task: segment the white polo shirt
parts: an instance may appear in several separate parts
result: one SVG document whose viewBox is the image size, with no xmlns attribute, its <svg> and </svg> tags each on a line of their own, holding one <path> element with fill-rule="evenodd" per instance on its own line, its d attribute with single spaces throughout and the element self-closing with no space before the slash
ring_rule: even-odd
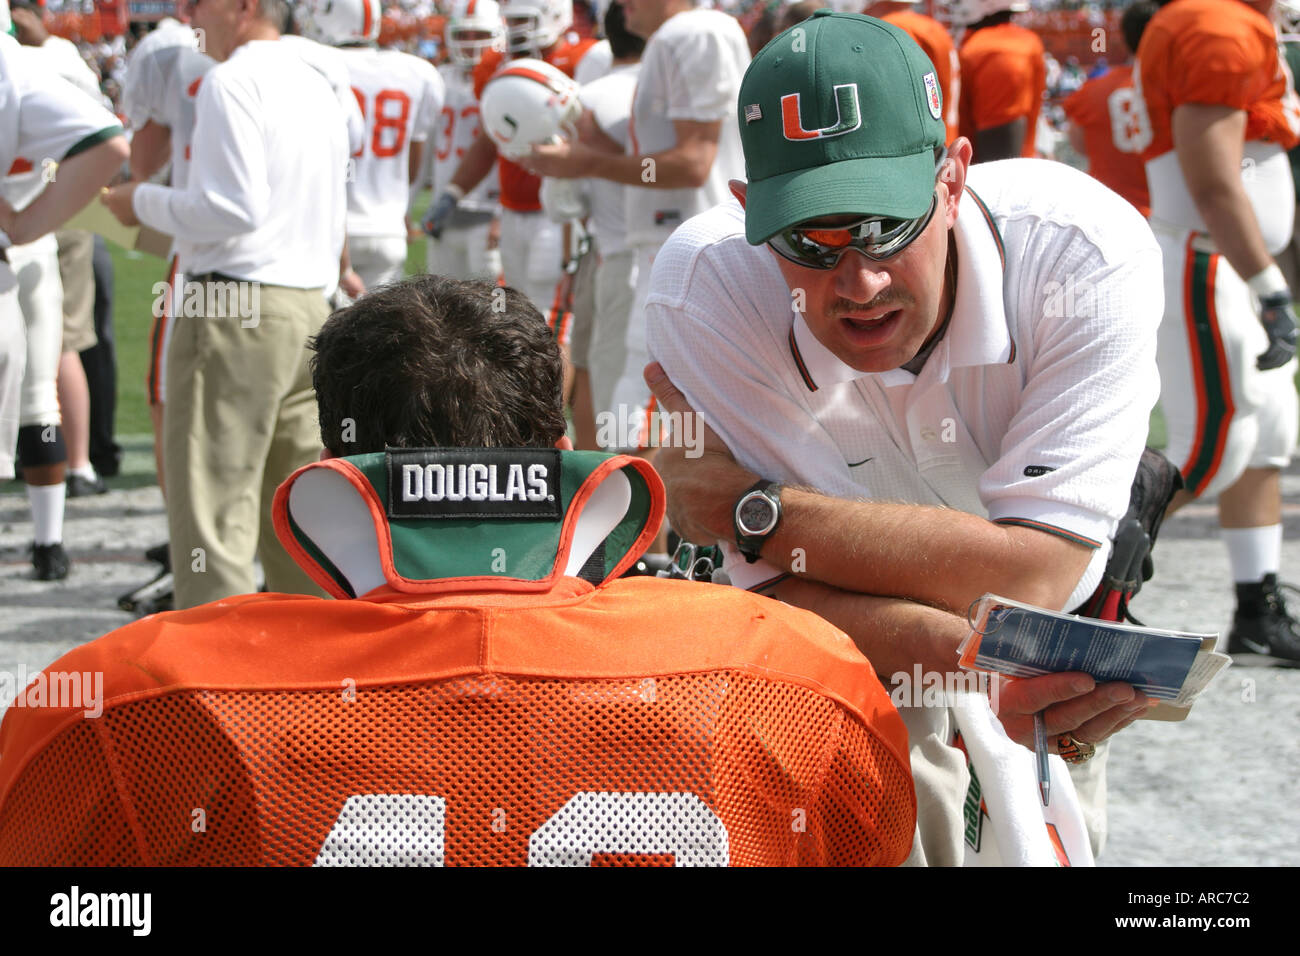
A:
<svg viewBox="0 0 1300 956">
<path fill-rule="evenodd" d="M 670 16 L 648 40 L 643 52 L 634 101 L 630 153 L 641 157 L 664 151 L 678 145 L 674 121 L 721 122 L 716 156 L 703 187 L 670 189 L 635 187 L 627 189 L 627 237 L 630 244 L 660 245 L 684 221 L 728 199 L 728 179 L 744 177 L 744 160 L 737 119 L 737 102 L 741 80 L 750 60 L 748 42 L 736 18 L 713 10 L 693 9 Z"/>
<path fill-rule="evenodd" d="M 769 249 L 746 243 L 742 208 L 734 200 L 697 217 L 672 236 L 655 259 L 647 316 L 650 353 L 743 464 L 767 478 L 810 486 L 830 495 L 949 507 L 1001 522 L 1034 527 L 1098 549 L 1068 608 L 1086 599 L 1100 579 L 1114 526 L 1125 511 L 1159 385 L 1154 352 L 1163 298 L 1159 249 L 1146 222 L 1129 204 L 1083 173 L 1050 161 L 1016 159 L 972 167 L 954 231 L 958 256 L 957 292 L 950 326 L 917 376 L 901 369 L 863 374 L 843 364 L 815 338 L 792 306 L 792 296 Z M 779 573 L 769 566 L 738 561 L 733 547 L 728 567 L 735 583 L 750 587 Z"/>
<path fill-rule="evenodd" d="M 336 281 L 344 234 L 348 148 L 345 123 L 333 90 L 323 76 L 297 56 L 285 55 L 278 41 L 251 41 L 204 75 L 199 92 L 190 177 L 184 190 L 145 183 L 136 189 L 133 207 L 141 222 L 175 237 L 175 248 L 191 274 L 221 272 L 234 278 L 298 288 L 328 288 Z"/>
</svg>

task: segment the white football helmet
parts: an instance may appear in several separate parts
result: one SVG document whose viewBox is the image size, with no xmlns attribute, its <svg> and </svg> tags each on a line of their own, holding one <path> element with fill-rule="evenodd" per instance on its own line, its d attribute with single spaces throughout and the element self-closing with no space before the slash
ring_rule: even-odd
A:
<svg viewBox="0 0 1300 956">
<path fill-rule="evenodd" d="M 303 35 L 318 42 L 334 46 L 375 42 L 379 35 L 381 16 L 380 0 L 306 0 L 298 6 L 296 20 Z"/>
<path fill-rule="evenodd" d="M 451 7 L 445 30 L 445 41 L 452 60 L 457 66 L 472 67 L 477 65 L 486 51 L 490 49 L 504 54 L 506 50 L 506 32 L 497 0 L 455 0 Z"/>
<path fill-rule="evenodd" d="M 526 155 L 534 145 L 553 141 L 575 124 L 582 111 L 577 84 L 560 70 L 540 60 L 522 59 L 513 61 L 493 76 L 486 85 L 480 103 L 481 126 L 492 138 L 501 153 L 511 159 Z"/>
<path fill-rule="evenodd" d="M 949 18 L 954 25 L 963 26 L 973 24 L 999 11 L 1026 12 L 1031 8 L 1028 0 L 949 0 L 945 5 Z"/>
<path fill-rule="evenodd" d="M 525 52 L 536 55 L 558 42 L 573 23 L 572 0 L 502 0 L 501 10 L 507 31 L 509 53 L 514 54 Z"/>
<path fill-rule="evenodd" d="M 1276 0 L 1274 7 L 1275 16 L 1284 39 L 1294 41 L 1299 38 L 1300 32 L 1300 0 Z"/>
</svg>

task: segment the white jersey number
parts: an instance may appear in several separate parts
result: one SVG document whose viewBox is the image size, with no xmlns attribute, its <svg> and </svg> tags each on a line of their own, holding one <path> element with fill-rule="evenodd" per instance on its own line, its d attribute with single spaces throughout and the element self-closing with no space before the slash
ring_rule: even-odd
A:
<svg viewBox="0 0 1300 956">
<path fill-rule="evenodd" d="M 1149 145 L 1153 137 L 1150 122 L 1142 103 L 1134 88 L 1124 87 L 1113 91 L 1107 98 L 1107 106 L 1111 123 L 1113 144 L 1117 150 L 1123 153 L 1139 153 Z"/>
<path fill-rule="evenodd" d="M 598 856 L 647 855 L 672 857 L 675 866 L 726 866 L 729 861 L 729 838 L 724 824 L 707 804 L 692 793 L 620 793 L 582 791 L 571 798 L 529 837 L 528 866 L 591 866 Z M 376 865 L 399 866 L 444 866 L 446 799 L 437 795 L 383 794 L 349 796 L 315 860 L 317 866 Z M 483 821 L 486 834 L 495 830 L 494 821 Z"/>
</svg>

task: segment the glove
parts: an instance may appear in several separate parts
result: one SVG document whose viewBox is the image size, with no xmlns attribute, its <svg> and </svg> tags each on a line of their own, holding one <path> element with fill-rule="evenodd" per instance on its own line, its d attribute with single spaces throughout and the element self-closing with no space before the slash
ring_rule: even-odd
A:
<svg viewBox="0 0 1300 956">
<path fill-rule="evenodd" d="M 1269 349 L 1257 358 L 1257 369 L 1266 370 L 1278 368 L 1286 364 L 1297 354 L 1297 334 L 1296 315 L 1292 305 L 1290 291 L 1285 290 L 1260 296 L 1260 318 L 1269 340 Z"/>
<path fill-rule="evenodd" d="M 460 198 L 451 189 L 441 193 L 428 209 L 422 221 L 421 225 L 424 232 L 434 238 L 438 238 L 456 209 Z"/>
</svg>

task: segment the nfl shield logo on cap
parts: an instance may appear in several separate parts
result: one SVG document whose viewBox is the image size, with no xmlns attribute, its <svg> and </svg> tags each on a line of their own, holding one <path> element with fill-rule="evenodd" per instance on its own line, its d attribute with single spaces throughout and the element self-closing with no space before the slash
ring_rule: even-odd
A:
<svg viewBox="0 0 1300 956">
<path fill-rule="evenodd" d="M 940 119 L 942 115 L 941 95 L 938 87 L 935 72 L 929 72 L 923 77 L 929 111 L 935 119 Z"/>
</svg>

